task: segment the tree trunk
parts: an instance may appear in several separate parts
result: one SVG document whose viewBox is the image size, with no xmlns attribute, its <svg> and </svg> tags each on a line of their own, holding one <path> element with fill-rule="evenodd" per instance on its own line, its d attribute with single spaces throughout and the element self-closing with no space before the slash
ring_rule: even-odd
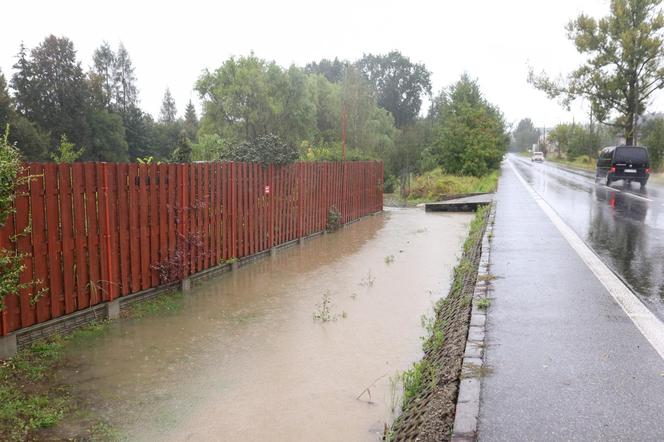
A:
<svg viewBox="0 0 664 442">
<path fill-rule="evenodd" d="M 625 145 L 629 146 L 633 144 L 634 138 L 634 124 L 633 126 L 634 118 L 634 114 L 630 112 L 627 116 L 627 120 L 625 126 Z"/>
</svg>

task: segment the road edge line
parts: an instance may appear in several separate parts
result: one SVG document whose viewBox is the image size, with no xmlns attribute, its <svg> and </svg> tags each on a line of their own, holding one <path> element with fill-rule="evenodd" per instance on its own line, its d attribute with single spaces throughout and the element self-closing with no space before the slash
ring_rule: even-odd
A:
<svg viewBox="0 0 664 442">
<path fill-rule="evenodd" d="M 557 213 L 524 179 L 509 159 L 508 164 L 519 180 L 564 238 L 622 309 L 658 354 L 664 360 L 664 325 L 643 303 L 634 293 L 599 257 Z"/>
</svg>

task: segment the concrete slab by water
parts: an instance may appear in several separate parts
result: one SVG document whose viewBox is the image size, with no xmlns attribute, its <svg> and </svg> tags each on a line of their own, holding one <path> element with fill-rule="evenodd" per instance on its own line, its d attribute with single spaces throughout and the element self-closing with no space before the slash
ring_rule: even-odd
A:
<svg viewBox="0 0 664 442">
<path fill-rule="evenodd" d="M 491 203 L 493 199 L 493 193 L 486 193 L 484 194 L 476 194 L 447 200 L 443 201 L 425 204 L 425 212 L 474 212 L 480 206 L 487 205 Z"/>
</svg>

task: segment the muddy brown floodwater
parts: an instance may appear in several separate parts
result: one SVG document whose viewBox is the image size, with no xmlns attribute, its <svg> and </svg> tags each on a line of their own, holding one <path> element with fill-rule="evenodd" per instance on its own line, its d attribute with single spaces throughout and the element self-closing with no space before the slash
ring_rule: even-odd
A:
<svg viewBox="0 0 664 442">
<path fill-rule="evenodd" d="M 431 313 L 433 303 L 448 292 L 452 270 L 457 261 L 472 214 L 428 214 L 419 209 L 394 209 L 353 224 L 333 234 L 320 236 L 195 287 L 178 313 L 118 322 L 92 345 L 71 350 L 67 356 L 69 369 L 60 374 L 63 381 L 73 384 L 74 392 L 91 402 L 86 412 L 106 420 L 128 440 L 225 440 L 262 441 L 268 440 L 377 441 L 400 407 L 401 388 L 395 385 L 396 375 L 421 357 L 421 315 Z M 313 319 L 327 293 L 331 302 L 329 313 L 334 320 L 322 323 Z"/>
</svg>

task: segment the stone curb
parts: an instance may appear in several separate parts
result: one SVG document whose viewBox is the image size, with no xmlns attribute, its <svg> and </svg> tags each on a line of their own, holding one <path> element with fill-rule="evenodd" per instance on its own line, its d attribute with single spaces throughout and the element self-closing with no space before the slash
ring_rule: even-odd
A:
<svg viewBox="0 0 664 442">
<path fill-rule="evenodd" d="M 496 205 L 494 200 L 491 206 L 488 222 L 482 240 L 482 247 L 478 271 L 478 278 L 473 295 L 473 303 L 470 323 L 463 361 L 453 431 L 451 441 L 457 442 L 477 441 L 477 431 L 480 403 L 481 380 L 484 363 L 484 355 L 486 328 L 486 311 L 480 308 L 478 302 L 488 297 L 491 291 L 490 263 L 491 243 Z"/>
</svg>

